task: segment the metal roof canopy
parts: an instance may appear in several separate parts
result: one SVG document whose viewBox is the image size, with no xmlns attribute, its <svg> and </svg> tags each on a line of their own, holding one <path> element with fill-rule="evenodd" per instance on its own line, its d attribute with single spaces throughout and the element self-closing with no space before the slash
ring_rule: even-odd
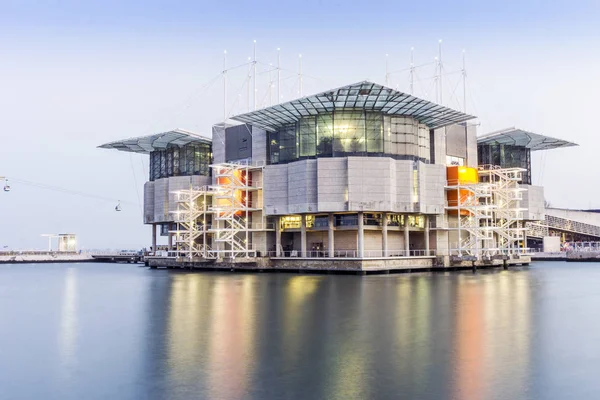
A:
<svg viewBox="0 0 600 400">
<path fill-rule="evenodd" d="M 193 132 L 181 129 L 176 129 L 171 131 L 145 136 L 116 141 L 98 146 L 100 148 L 111 149 L 144 154 L 148 154 L 152 151 L 166 149 L 169 145 L 180 146 L 192 143 L 200 143 L 211 144 L 212 140 Z"/>
<path fill-rule="evenodd" d="M 432 129 L 456 123 L 464 122 L 475 118 L 475 117 L 426 100 L 421 99 L 372 82 L 365 81 L 327 91 L 232 117 L 233 120 L 248 123 L 266 130 L 274 131 L 283 125 L 293 123 L 304 117 L 327 113 L 340 109 L 357 109 L 376 112 L 381 112 L 385 114 L 412 117 Z"/>
<path fill-rule="evenodd" d="M 489 133 L 478 137 L 477 140 L 478 145 L 481 144 L 503 144 L 529 148 L 531 151 L 555 149 L 555 148 L 577 146 L 577 144 L 560 139 L 553 138 L 519 129 L 513 127 L 506 129 Z"/>
</svg>

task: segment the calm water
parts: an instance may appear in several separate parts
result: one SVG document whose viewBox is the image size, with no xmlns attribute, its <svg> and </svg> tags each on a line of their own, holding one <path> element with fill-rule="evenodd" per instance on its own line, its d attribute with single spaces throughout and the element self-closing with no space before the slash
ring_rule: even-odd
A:
<svg viewBox="0 0 600 400">
<path fill-rule="evenodd" d="M 0 265 L 0 399 L 363 399 L 572 399 L 600 398 L 600 264 L 537 263 L 528 268 L 494 272 L 371 276 L 158 272 L 129 264 Z"/>
</svg>

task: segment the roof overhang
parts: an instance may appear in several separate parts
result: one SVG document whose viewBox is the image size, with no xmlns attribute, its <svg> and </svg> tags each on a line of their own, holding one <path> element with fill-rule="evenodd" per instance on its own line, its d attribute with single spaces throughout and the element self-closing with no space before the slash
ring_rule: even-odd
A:
<svg viewBox="0 0 600 400">
<path fill-rule="evenodd" d="M 176 129 L 171 131 L 145 136 L 116 141 L 104 144 L 97 147 L 107 149 L 115 149 L 120 151 L 124 151 L 144 154 L 148 154 L 153 151 L 159 150 L 163 150 L 170 146 L 183 146 L 192 143 L 199 143 L 212 144 L 211 140 L 205 137 L 193 132 L 181 129 Z"/>
<path fill-rule="evenodd" d="M 359 83 L 353 84 L 262 109 L 232 117 L 233 120 L 250 124 L 269 131 L 274 131 L 286 124 L 294 123 L 304 117 L 314 116 L 339 110 L 363 110 L 398 116 L 405 116 L 412 117 L 432 129 L 467 121 L 475 118 L 475 117 L 429 101 L 371 82 L 364 81 Z"/>
<path fill-rule="evenodd" d="M 564 147 L 578 146 L 577 144 L 560 139 L 550 137 L 534 133 L 519 129 L 513 127 L 479 136 L 477 139 L 477 144 L 502 144 L 529 148 L 531 151 L 546 150 Z"/>
</svg>

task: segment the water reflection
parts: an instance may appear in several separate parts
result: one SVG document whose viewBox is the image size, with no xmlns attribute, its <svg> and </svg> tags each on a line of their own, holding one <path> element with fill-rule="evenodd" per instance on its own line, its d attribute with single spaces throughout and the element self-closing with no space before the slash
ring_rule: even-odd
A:
<svg viewBox="0 0 600 400">
<path fill-rule="evenodd" d="M 165 377 L 171 399 L 193 395 L 206 398 L 324 398 L 337 399 L 360 398 L 444 398 L 477 399 L 497 397 L 497 387 L 506 387 L 502 397 L 518 398 L 525 397 L 529 389 L 531 354 L 530 337 L 532 308 L 530 275 L 526 270 L 475 274 L 436 274 L 356 277 L 342 276 L 275 274 L 172 274 L 168 289 L 165 335 L 153 338 L 164 338 L 166 350 Z M 149 348 L 162 347 L 156 343 L 149 343 Z"/>
<path fill-rule="evenodd" d="M 61 367 L 60 371 L 63 375 L 63 379 L 69 379 L 77 362 L 77 340 L 78 324 L 77 307 L 78 303 L 77 278 L 77 268 L 68 268 L 65 273 L 64 288 L 62 294 L 62 298 L 58 336 L 58 348 L 61 360 Z"/>
</svg>

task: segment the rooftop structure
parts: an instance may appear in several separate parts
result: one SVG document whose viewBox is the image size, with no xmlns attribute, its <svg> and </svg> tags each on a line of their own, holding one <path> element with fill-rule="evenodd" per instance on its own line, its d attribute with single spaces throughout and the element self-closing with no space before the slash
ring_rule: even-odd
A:
<svg viewBox="0 0 600 400">
<path fill-rule="evenodd" d="M 364 81 L 304 97 L 270 107 L 232 117 L 233 120 L 251 124 L 269 131 L 275 131 L 280 127 L 284 125 L 297 122 L 301 119 L 306 117 L 335 112 L 337 110 L 361 110 L 380 113 L 384 115 L 412 117 L 429 128 L 433 129 L 448 125 L 467 121 L 475 118 L 475 117 L 423 99 L 368 81 Z"/>
<path fill-rule="evenodd" d="M 535 133 L 512 127 L 482 135 L 477 138 L 478 144 L 492 145 L 497 144 L 508 145 L 530 149 L 532 151 L 546 150 L 564 147 L 577 146 L 577 144 L 563 140 Z"/>
<path fill-rule="evenodd" d="M 489 133 L 478 137 L 477 139 L 479 163 L 485 165 L 495 165 L 507 168 L 523 168 L 525 170 L 522 176 L 522 183 L 531 185 L 531 152 L 536 151 L 547 150 L 565 147 L 577 146 L 577 144 L 563 140 L 519 129 L 513 127 L 506 129 Z"/>
<path fill-rule="evenodd" d="M 210 144 L 212 140 L 196 133 L 178 128 L 173 130 L 155 134 L 116 141 L 104 144 L 98 147 L 100 148 L 145 154 L 149 154 L 153 151 L 160 150 L 164 150 L 171 146 L 184 146 L 193 143 L 199 143 Z"/>
</svg>

